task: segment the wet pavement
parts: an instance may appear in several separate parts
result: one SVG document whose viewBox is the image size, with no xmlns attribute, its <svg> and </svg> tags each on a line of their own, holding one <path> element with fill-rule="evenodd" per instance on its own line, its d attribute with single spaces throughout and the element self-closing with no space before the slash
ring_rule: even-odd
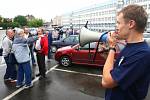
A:
<svg viewBox="0 0 150 100">
<path fill-rule="evenodd" d="M 48 62 L 46 61 L 47 70 L 48 70 L 46 79 L 39 80 L 38 77 L 33 80 L 34 84 L 34 85 L 32 88 L 28 89 L 21 88 L 17 89 L 15 86 L 15 83 L 4 83 L 3 78 L 3 76 L 5 72 L 6 65 L 4 64 L 0 64 L 0 100 L 46 100 L 104 100 L 105 89 L 101 87 L 100 83 L 101 81 L 101 76 L 102 70 L 103 69 L 90 66 L 76 65 L 69 67 L 58 66 L 56 61 L 52 59 L 50 60 L 52 61 Z M 146 100 L 149 100 L 150 96 L 150 90 L 149 88 L 149 92 Z M 33 69 L 35 69 L 35 73 L 38 73 L 38 68 L 37 66 Z"/>
<path fill-rule="evenodd" d="M 14 97 L 13 96 L 12 100 L 19 100 L 21 97 L 22 99 L 23 100 L 103 100 L 104 90 L 99 87 L 99 79 L 94 77 L 86 77 L 85 75 L 81 75 L 68 73 L 53 71 L 49 73 L 48 74 L 48 78 L 44 80 L 41 80 L 35 83 L 33 88 L 32 89 L 24 90 L 18 94 Z"/>
<path fill-rule="evenodd" d="M 5 65 L 1 65 L 0 68 L 0 92 L 0 99 L 8 100 L 8 98 L 6 97 L 10 96 L 9 100 L 20 100 L 20 98 L 23 100 L 60 100 L 58 99 L 65 100 L 77 100 L 75 99 L 82 100 L 84 99 L 89 100 L 105 100 L 103 99 L 104 95 L 104 90 L 106 89 L 101 88 L 100 85 L 101 78 L 98 76 L 93 76 L 96 75 L 100 72 L 98 68 L 94 68 L 87 66 L 74 65 L 74 66 L 67 68 L 60 66 L 57 67 L 52 69 L 52 67 L 56 65 L 58 63 L 53 60 L 50 61 L 52 62 L 47 62 L 47 69 L 50 70 L 48 74 L 47 72 L 47 78 L 42 80 L 34 79 L 36 80 L 34 83 L 34 87 L 29 89 L 20 89 L 20 90 L 16 88 L 14 83 L 4 83 L 3 79 L 3 75 L 5 71 L 6 66 Z M 86 75 L 86 73 L 88 73 L 91 72 L 91 75 Z M 67 70 L 72 71 L 74 72 L 67 72 L 66 72 Z M 39 68 L 36 68 L 36 73 L 38 73 L 37 69 Z M 15 92 L 19 90 L 20 92 L 17 93 Z M 73 73 L 75 72 L 79 72 L 77 73 Z"/>
</svg>

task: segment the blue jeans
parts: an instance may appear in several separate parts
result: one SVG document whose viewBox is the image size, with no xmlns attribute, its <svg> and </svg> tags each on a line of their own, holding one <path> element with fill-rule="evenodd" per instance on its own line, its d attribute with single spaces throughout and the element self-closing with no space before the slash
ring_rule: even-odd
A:
<svg viewBox="0 0 150 100">
<path fill-rule="evenodd" d="M 4 58 L 7 66 L 6 71 L 4 77 L 4 79 L 6 79 L 10 78 L 14 80 L 16 80 L 17 76 L 16 64 L 12 64 L 8 62 L 8 56 L 7 56 L 5 57 Z"/>
<path fill-rule="evenodd" d="M 24 80 L 24 74 L 25 76 L 25 83 L 26 85 L 30 85 L 32 80 L 31 77 L 31 70 L 30 61 L 23 63 L 19 63 L 18 66 L 19 64 L 18 71 L 17 84 L 18 85 L 22 85 Z"/>
</svg>

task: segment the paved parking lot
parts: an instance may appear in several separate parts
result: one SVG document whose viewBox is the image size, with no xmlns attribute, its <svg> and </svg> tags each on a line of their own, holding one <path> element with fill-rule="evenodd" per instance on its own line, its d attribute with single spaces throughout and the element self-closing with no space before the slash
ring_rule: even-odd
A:
<svg viewBox="0 0 150 100">
<path fill-rule="evenodd" d="M 66 68 L 66 67 L 59 66 L 55 65 L 57 64 L 53 59 L 51 62 L 47 62 L 47 68 L 48 70 L 47 75 L 47 79 L 42 80 L 38 80 L 38 78 L 37 78 L 33 80 L 34 84 L 34 87 L 29 89 L 19 88 L 21 89 L 16 89 L 15 84 L 5 83 L 3 81 L 3 75 L 5 71 L 5 65 L 0 65 L 0 99 L 7 100 L 32 100 L 104 100 L 104 97 L 105 89 L 101 87 L 100 83 L 101 81 L 101 69 L 99 68 L 93 68 L 89 66 L 75 65 L 74 65 L 71 67 Z M 150 100 L 148 98 L 150 97 L 150 92 L 146 100 Z"/>
<path fill-rule="evenodd" d="M 99 69 L 98 68 L 94 68 L 83 66 L 75 66 L 68 68 L 67 68 L 60 66 L 55 66 L 57 62 L 53 61 L 49 63 L 47 63 L 48 68 L 47 79 L 42 80 L 38 80 L 38 78 L 37 77 L 34 81 L 34 87 L 30 89 L 26 89 L 22 88 L 18 89 L 15 88 L 15 84 L 5 83 L 4 84 L 2 74 L 0 78 L 2 84 L 1 85 L 0 93 L 1 91 L 0 98 L 0 99 L 9 100 L 7 99 L 14 100 L 20 100 L 20 98 L 23 100 L 49 100 L 47 99 L 54 100 L 60 100 L 58 99 L 65 100 L 77 100 L 75 99 L 82 100 L 84 99 L 89 100 L 103 100 L 104 94 L 104 89 L 100 87 L 100 76 L 97 74 L 95 73 L 99 73 Z M 0 67 L 1 74 L 5 72 L 5 65 Z"/>
</svg>

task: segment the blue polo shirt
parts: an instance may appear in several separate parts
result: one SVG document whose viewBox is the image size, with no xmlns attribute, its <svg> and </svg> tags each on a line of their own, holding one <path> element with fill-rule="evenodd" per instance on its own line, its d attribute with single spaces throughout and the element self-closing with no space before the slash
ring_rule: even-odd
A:
<svg viewBox="0 0 150 100">
<path fill-rule="evenodd" d="M 106 89 L 105 100 L 143 100 L 146 96 L 147 94 L 150 81 L 150 49 L 147 43 L 145 42 L 140 42 L 138 43 L 128 43 L 126 46 L 119 55 L 114 65 L 114 69 L 112 71 L 111 69 L 111 74 L 112 78 L 116 81 L 118 85 L 115 87 L 111 89 Z"/>
</svg>

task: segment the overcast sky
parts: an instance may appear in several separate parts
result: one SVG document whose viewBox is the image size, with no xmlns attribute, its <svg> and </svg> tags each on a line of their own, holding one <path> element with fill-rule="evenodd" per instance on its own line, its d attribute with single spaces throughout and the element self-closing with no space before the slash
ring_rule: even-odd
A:
<svg viewBox="0 0 150 100">
<path fill-rule="evenodd" d="M 111 0 L 1 0 L 0 10 L 0 14 L 2 17 L 9 18 L 13 18 L 18 15 L 24 15 L 31 14 L 37 18 L 41 18 L 47 21 L 50 21 L 50 19 L 55 17 L 56 15 L 60 15 L 65 13 L 70 12 L 74 10 L 78 10 L 78 9 L 86 7 L 90 5 L 102 3 L 104 3 Z"/>
</svg>

